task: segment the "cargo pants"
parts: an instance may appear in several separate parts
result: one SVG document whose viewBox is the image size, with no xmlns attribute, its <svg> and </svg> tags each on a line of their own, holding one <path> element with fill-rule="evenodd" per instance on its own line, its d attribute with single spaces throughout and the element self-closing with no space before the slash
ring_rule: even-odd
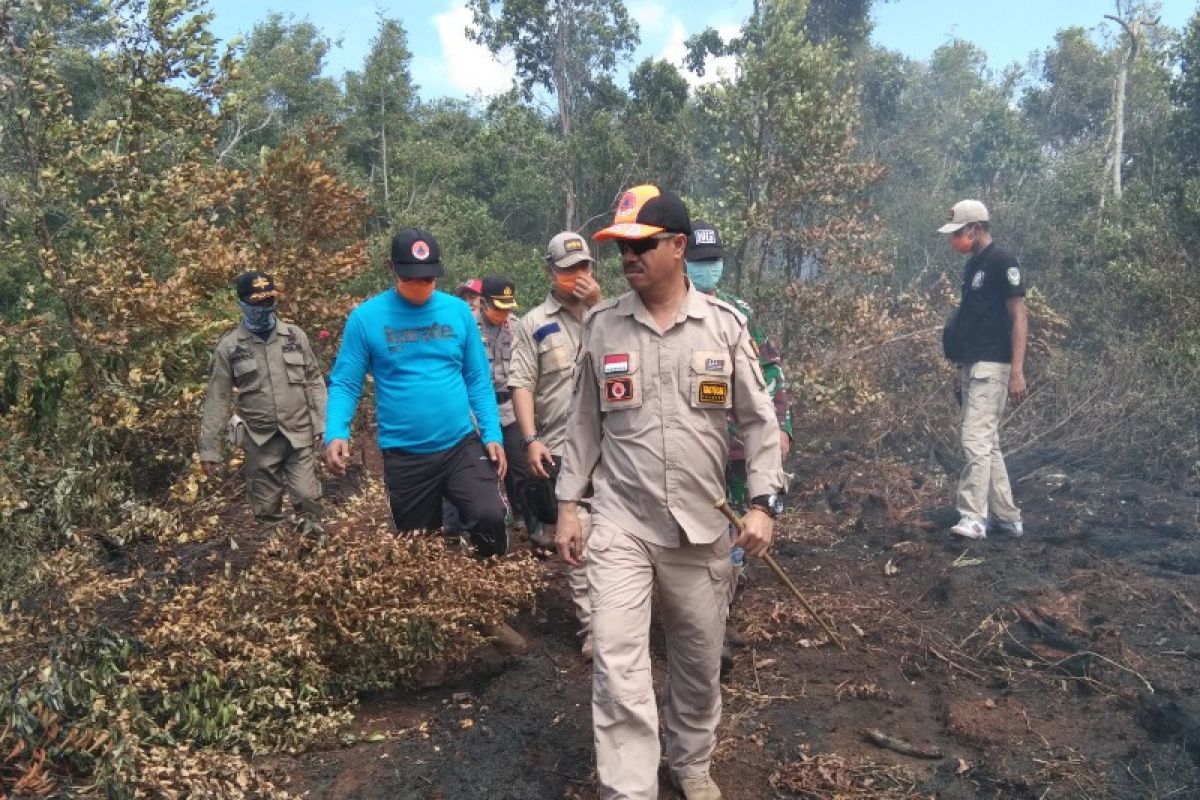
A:
<svg viewBox="0 0 1200 800">
<path fill-rule="evenodd" d="M 1000 446 L 999 429 L 1006 403 L 1011 365 L 997 362 L 976 362 L 959 368 L 962 393 L 962 420 L 961 443 L 966 461 L 958 483 L 956 506 L 961 515 L 974 517 L 986 522 L 989 516 L 1006 523 L 1021 520 L 1021 512 L 1015 505 L 1007 471 Z"/>
<path fill-rule="evenodd" d="M 594 515 L 585 561 L 591 601 L 594 652 L 593 675 L 593 722 L 601 796 L 606 800 L 657 800 L 660 750 L 658 711 L 653 688 L 650 655 L 651 600 L 656 588 L 667 642 L 668 668 L 663 716 L 668 763 L 675 775 L 708 773 L 722 708 L 719 674 L 721 650 L 732 585 L 728 538 L 722 533 L 712 544 L 666 547 L 642 541 L 599 515 Z"/>
</svg>

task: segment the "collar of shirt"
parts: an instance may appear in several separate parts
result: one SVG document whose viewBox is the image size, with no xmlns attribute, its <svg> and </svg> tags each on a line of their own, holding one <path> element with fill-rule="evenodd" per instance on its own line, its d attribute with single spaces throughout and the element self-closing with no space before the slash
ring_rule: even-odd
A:
<svg viewBox="0 0 1200 800">
<path fill-rule="evenodd" d="M 984 262 L 995 246 L 994 241 L 978 253 L 971 256 L 966 263 L 965 268 L 965 275 L 969 276 L 974 271 Z"/>
<path fill-rule="evenodd" d="M 255 341 L 265 343 L 269 343 L 281 335 L 282 322 L 277 320 L 276 324 L 273 327 L 266 338 L 264 338 L 247 329 L 243 323 L 239 322 L 238 327 L 238 336 L 239 340 Z"/>
<path fill-rule="evenodd" d="M 704 294 L 698 291 L 689 280 L 688 285 L 688 292 L 675 315 L 674 324 L 679 324 L 688 318 L 705 319 L 709 313 L 709 303 Z M 616 313 L 634 317 L 637 321 L 653 330 L 658 331 L 658 327 L 649 311 L 644 304 L 640 296 L 634 290 L 621 297 L 614 309 Z"/>
</svg>

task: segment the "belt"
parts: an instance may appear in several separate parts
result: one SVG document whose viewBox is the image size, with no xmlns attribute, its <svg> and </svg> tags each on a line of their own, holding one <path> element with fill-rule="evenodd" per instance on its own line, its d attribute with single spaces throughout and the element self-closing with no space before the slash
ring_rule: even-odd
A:
<svg viewBox="0 0 1200 800">
<path fill-rule="evenodd" d="M 502 392 L 496 392 L 496 400 L 498 404 L 508 402 L 511 398 L 511 392 L 507 391 Z"/>
</svg>

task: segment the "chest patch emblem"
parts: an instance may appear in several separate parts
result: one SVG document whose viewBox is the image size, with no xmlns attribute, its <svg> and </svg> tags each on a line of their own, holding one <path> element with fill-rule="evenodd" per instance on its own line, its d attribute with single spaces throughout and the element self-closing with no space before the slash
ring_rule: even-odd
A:
<svg viewBox="0 0 1200 800">
<path fill-rule="evenodd" d="M 705 361 L 705 371 L 716 371 L 723 370 L 725 363 L 724 359 L 712 358 L 707 358 Z"/>
<path fill-rule="evenodd" d="M 1020 270 L 1016 267 L 1010 267 L 1006 274 L 1008 282 L 1013 286 L 1019 286 L 1021 281 Z"/>
<path fill-rule="evenodd" d="M 701 381 L 699 386 L 698 403 L 705 404 L 723 405 L 727 402 L 729 395 L 729 387 L 727 383 L 716 381 Z"/>
<path fill-rule="evenodd" d="M 628 401 L 632 399 L 633 391 L 632 378 L 628 377 L 621 377 L 619 378 L 610 378 L 605 380 L 605 397 L 610 402 L 617 402 Z"/>
<path fill-rule="evenodd" d="M 972 288 L 977 290 L 983 287 L 985 272 L 981 270 L 976 272 L 972 279 L 971 284 Z"/>
<path fill-rule="evenodd" d="M 539 343 L 552 333 L 559 332 L 561 328 L 558 322 L 549 322 L 537 328 L 532 334 L 532 338 L 535 343 Z"/>
<path fill-rule="evenodd" d="M 603 374 L 609 375 L 625 373 L 629 371 L 629 358 L 628 354 L 606 354 L 603 358 Z"/>
</svg>

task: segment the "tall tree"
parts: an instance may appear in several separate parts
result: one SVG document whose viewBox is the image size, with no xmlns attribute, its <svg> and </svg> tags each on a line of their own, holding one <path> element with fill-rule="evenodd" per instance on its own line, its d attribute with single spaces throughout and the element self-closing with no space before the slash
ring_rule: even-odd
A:
<svg viewBox="0 0 1200 800">
<path fill-rule="evenodd" d="M 528 100 L 539 87 L 549 92 L 555 97 L 559 132 L 565 146 L 565 159 L 562 170 L 564 197 L 564 226 L 573 230 L 580 226 L 578 158 L 575 135 L 581 123 L 580 105 L 587 87 L 615 70 L 617 64 L 629 55 L 638 43 L 637 24 L 630 16 L 622 0 L 499 0 L 466 0 L 475 21 L 470 34 L 494 53 L 511 52 L 521 90 Z"/>
<path fill-rule="evenodd" d="M 1122 176 L 1124 148 L 1126 89 L 1129 75 L 1137 62 L 1146 28 L 1157 25 L 1159 17 L 1150 15 L 1143 5 L 1135 0 L 1115 0 L 1118 15 L 1105 15 L 1106 19 L 1116 22 L 1122 29 L 1127 42 L 1124 57 L 1119 60 L 1113 91 L 1113 126 L 1107 170 L 1111 178 L 1112 193 L 1115 200 L 1120 201 L 1123 193 Z"/>
<path fill-rule="evenodd" d="M 333 43 L 308 20 L 296 21 L 274 12 L 264 20 L 256 24 L 246 42 L 234 75 L 222 100 L 221 110 L 225 123 L 219 148 L 219 159 L 234 158 L 235 162 L 256 159 L 262 146 L 276 146 L 289 132 L 298 132 L 318 118 L 334 119 L 341 99 L 340 89 L 334 80 L 323 75 L 325 59 Z"/>
<path fill-rule="evenodd" d="M 406 34 L 400 22 L 380 15 L 377 30 L 361 72 L 348 72 L 345 79 L 348 149 L 351 160 L 363 169 L 370 186 L 379 188 L 377 207 L 384 211 L 384 228 L 390 228 L 391 182 L 389 149 L 394 150 L 405 130 L 410 127 L 415 95 L 409 68 L 411 53 L 408 48 Z"/>
</svg>

